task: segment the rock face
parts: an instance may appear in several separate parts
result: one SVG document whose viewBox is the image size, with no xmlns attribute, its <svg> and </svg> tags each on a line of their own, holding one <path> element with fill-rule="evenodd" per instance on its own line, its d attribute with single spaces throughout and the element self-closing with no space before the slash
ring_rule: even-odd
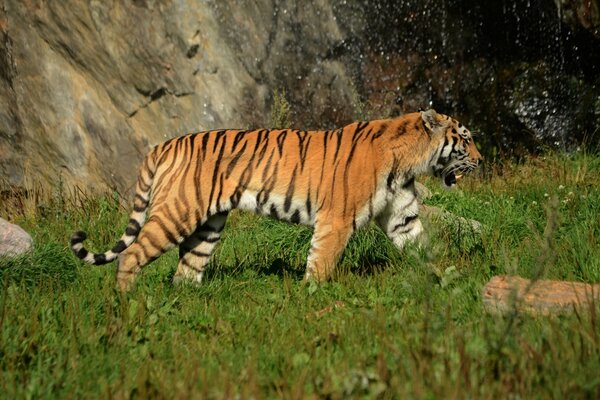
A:
<svg viewBox="0 0 600 400">
<path fill-rule="evenodd" d="M 459 118 L 473 130 L 483 132 L 478 141 L 486 155 L 530 150 L 541 142 L 567 149 L 594 135 L 600 120 L 600 65 L 596 59 L 600 51 L 598 0 L 541 0 L 533 2 L 458 0 L 435 1 L 382 0 L 378 1 L 315 0 L 309 4 L 299 0 L 136 0 L 114 1 L 88 0 L 4 0 L 0 6 L 0 183 L 20 186 L 37 179 L 50 183 L 78 184 L 85 189 L 112 188 L 128 193 L 134 181 L 138 162 L 149 147 L 167 138 L 186 132 L 217 128 L 244 128 L 268 126 L 273 90 L 284 89 L 291 105 L 293 125 L 304 128 L 331 128 L 359 119 L 383 117 L 430 107 Z"/>
<path fill-rule="evenodd" d="M 555 0 L 558 9 L 563 20 L 572 26 L 579 27 L 588 31 L 593 34 L 596 38 L 600 39 L 600 2 L 597 0 Z"/>
<path fill-rule="evenodd" d="M 268 124 L 269 104 L 273 89 L 286 88 L 294 104 L 303 99 L 303 115 L 316 118 L 300 118 L 307 124 L 331 124 L 350 119 L 347 105 L 351 103 L 352 84 L 341 61 L 326 61 L 327 50 L 342 38 L 328 1 L 315 1 L 312 7 L 301 7 L 297 1 L 243 2 L 234 6 L 220 1 L 169 1 L 161 2 L 141 0 L 118 2 L 68 0 L 53 2 L 7 0 L 0 12 L 0 173 L 13 184 L 21 185 L 25 174 L 53 182 L 60 180 L 90 188 L 99 186 L 127 190 L 133 182 L 138 163 L 149 147 L 168 137 L 192 131 L 217 128 L 262 126 Z M 322 111 L 337 108 L 337 114 Z"/>
<path fill-rule="evenodd" d="M 545 147 L 570 151 L 594 136 L 600 121 L 600 64 L 597 59 L 600 49 L 597 20 L 599 0 L 542 0 L 535 2 L 456 0 L 423 0 L 418 2 L 389 0 L 378 2 L 378 7 L 364 7 L 362 15 L 370 23 L 351 25 L 355 31 L 354 40 L 347 43 L 348 50 L 358 47 L 367 55 L 369 49 L 376 49 L 378 53 L 363 59 L 364 78 L 360 92 L 385 113 L 395 101 L 395 108 L 406 111 L 431 105 L 438 111 L 456 116 L 473 130 L 482 134 L 478 139 L 488 160 L 495 154 L 516 156 Z"/>
<path fill-rule="evenodd" d="M 1 218 L 0 219 L 0 257 L 5 256 L 16 256 L 25 253 L 31 249 L 33 241 L 28 233 L 18 226 L 10 223 Z"/>
</svg>

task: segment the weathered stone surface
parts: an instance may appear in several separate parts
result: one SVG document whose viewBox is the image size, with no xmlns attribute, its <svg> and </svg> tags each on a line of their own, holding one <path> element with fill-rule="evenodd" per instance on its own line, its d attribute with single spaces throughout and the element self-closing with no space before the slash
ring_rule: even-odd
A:
<svg viewBox="0 0 600 400">
<path fill-rule="evenodd" d="M 18 226 L 10 223 L 1 218 L 0 219 L 0 256 L 16 256 L 25 253 L 31 249 L 33 242 L 31 236 L 21 228 Z"/>
<path fill-rule="evenodd" d="M 461 217 L 447 211 L 434 206 L 420 205 L 420 210 L 423 215 L 430 220 L 441 222 L 441 223 L 454 226 L 458 232 L 462 231 L 463 234 L 468 233 L 475 235 L 480 235 L 482 232 L 482 224 L 478 221 Z"/>
<path fill-rule="evenodd" d="M 125 192 L 131 187 L 139 160 L 152 144 L 184 132 L 227 127 L 243 128 L 269 125 L 269 110 L 274 89 L 285 89 L 297 127 L 305 128 L 333 128 L 354 120 L 390 116 L 430 106 L 458 118 L 474 131 L 484 131 L 477 140 L 485 149 L 509 155 L 536 148 L 540 141 L 568 149 L 593 136 L 600 120 L 598 49 L 598 1 L 548 0 L 532 3 L 428 0 L 422 2 L 318 0 L 308 3 L 297 0 L 234 1 L 218 0 L 131 0 L 114 2 L 95 0 L 6 0 L 0 3 L 0 178 L 18 186 L 28 179 L 81 184 L 84 188 L 113 187 Z"/>
<path fill-rule="evenodd" d="M 429 189 L 424 185 L 419 182 L 415 182 L 415 189 L 418 201 L 421 203 L 432 196 L 432 193 L 430 189 Z"/>
<path fill-rule="evenodd" d="M 24 175 L 54 182 L 78 183 L 87 188 L 101 186 L 127 190 L 132 185 L 139 160 L 149 147 L 167 138 L 186 132 L 227 127 L 235 128 L 268 125 L 269 104 L 273 89 L 286 88 L 292 104 L 301 104 L 305 123 L 334 125 L 342 119 L 349 120 L 349 107 L 352 84 L 341 61 L 323 59 L 330 47 L 343 39 L 328 1 L 320 0 L 307 7 L 297 1 L 230 3 L 212 0 L 201 2 L 191 0 L 158 2 L 147 0 L 116 2 L 67 0 L 47 2 L 38 1 L 6 0 L 0 11 L 0 172 L 13 184 L 22 184 Z M 326 107 L 339 109 L 337 120 L 322 120 Z"/>
<path fill-rule="evenodd" d="M 575 308 L 580 310 L 598 306 L 600 302 L 600 284 L 593 285 L 576 282 L 545 280 L 532 281 L 518 276 L 495 276 L 483 287 L 482 296 L 484 308 L 491 313 L 506 314 L 516 310 L 533 314 L 540 314 L 544 315 L 573 312 Z"/>
</svg>

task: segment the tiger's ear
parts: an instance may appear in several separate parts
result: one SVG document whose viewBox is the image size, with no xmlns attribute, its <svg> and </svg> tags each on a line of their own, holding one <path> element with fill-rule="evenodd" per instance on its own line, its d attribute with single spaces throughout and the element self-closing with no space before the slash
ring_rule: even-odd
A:
<svg viewBox="0 0 600 400">
<path fill-rule="evenodd" d="M 443 125 L 442 121 L 434 109 L 430 109 L 426 111 L 421 111 L 421 117 L 424 122 L 426 129 L 430 133 L 434 133 L 437 129 L 442 127 Z"/>
</svg>

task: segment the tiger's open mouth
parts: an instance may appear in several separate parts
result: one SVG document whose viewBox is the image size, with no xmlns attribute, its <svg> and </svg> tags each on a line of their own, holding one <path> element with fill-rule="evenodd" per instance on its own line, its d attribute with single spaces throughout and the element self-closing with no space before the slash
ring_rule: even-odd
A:
<svg viewBox="0 0 600 400">
<path fill-rule="evenodd" d="M 464 175 L 457 175 L 454 171 L 450 171 L 447 173 L 442 175 L 442 180 L 444 185 L 449 188 L 454 187 L 462 177 Z"/>
</svg>

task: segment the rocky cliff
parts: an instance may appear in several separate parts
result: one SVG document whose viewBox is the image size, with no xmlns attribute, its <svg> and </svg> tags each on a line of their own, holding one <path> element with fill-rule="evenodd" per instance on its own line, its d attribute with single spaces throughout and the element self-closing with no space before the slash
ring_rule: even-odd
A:
<svg viewBox="0 0 600 400">
<path fill-rule="evenodd" d="M 0 174 L 12 184 L 22 184 L 25 176 L 56 182 L 60 179 L 89 188 L 97 186 L 127 190 L 133 181 L 138 162 L 149 147 L 168 137 L 187 132 L 222 127 L 248 127 L 268 124 L 269 106 L 273 90 L 284 87 L 296 99 L 305 99 L 302 114 L 316 118 L 303 118 L 307 123 L 328 124 L 351 119 L 347 112 L 353 85 L 341 61 L 327 61 L 326 56 L 329 48 L 343 39 L 328 1 L 315 1 L 311 7 L 301 7 L 297 1 L 234 2 L 181 0 L 165 1 L 138 0 L 130 1 L 63 0 L 59 1 L 7 0 L 0 14 Z M 338 113 L 322 112 L 338 108 Z"/>
<path fill-rule="evenodd" d="M 600 124 L 599 0 L 538 0 L 534 2 L 458 0 L 437 1 L 379 0 L 316 0 L 309 3 L 297 0 L 5 0 L 0 7 L 0 182 L 20 186 L 35 178 L 55 185 L 59 180 L 87 188 L 114 188 L 125 193 L 131 187 L 139 160 L 152 144 L 185 132 L 216 128 L 268 126 L 273 90 L 284 89 L 291 104 L 295 125 L 305 128 L 330 128 L 361 118 L 388 116 L 429 106 L 458 117 L 481 134 L 479 139 L 485 154 L 508 154 L 535 149 L 540 143 L 568 150 L 595 135 Z"/>
</svg>

